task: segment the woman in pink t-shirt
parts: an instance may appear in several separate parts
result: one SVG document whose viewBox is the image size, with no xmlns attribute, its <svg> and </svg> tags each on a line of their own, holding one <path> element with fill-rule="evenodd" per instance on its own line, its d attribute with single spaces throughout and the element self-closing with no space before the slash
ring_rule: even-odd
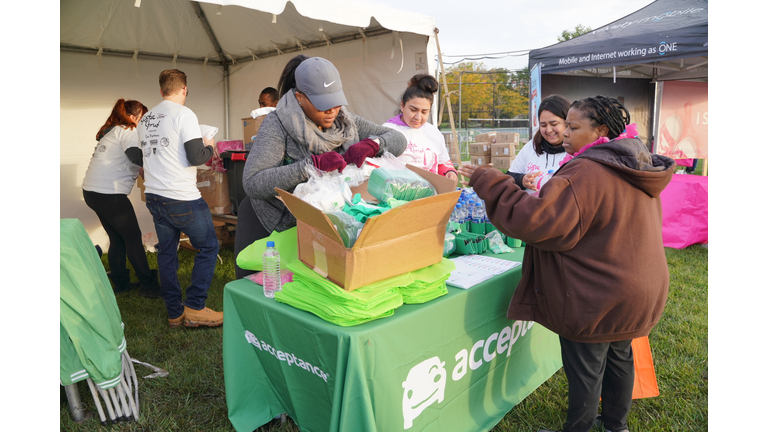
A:
<svg viewBox="0 0 768 432">
<path fill-rule="evenodd" d="M 434 94 L 438 89 L 438 82 L 433 76 L 426 74 L 417 74 L 409 80 L 408 86 L 401 99 L 400 114 L 388 120 L 383 126 L 394 129 L 402 133 L 407 139 L 407 149 L 397 158 L 402 162 L 416 166 L 458 181 L 458 175 L 448 153 L 443 135 L 435 125 L 427 122 L 432 106 Z"/>
</svg>

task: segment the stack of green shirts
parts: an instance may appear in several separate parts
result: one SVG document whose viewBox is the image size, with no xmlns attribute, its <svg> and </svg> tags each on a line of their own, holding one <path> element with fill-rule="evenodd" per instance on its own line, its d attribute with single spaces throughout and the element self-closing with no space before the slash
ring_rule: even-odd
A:
<svg viewBox="0 0 768 432">
<path fill-rule="evenodd" d="M 314 314 L 324 320 L 340 326 L 352 326 L 393 315 L 394 309 L 404 304 L 418 304 L 427 302 L 448 293 L 445 282 L 455 268 L 453 261 L 444 258 L 440 263 L 418 270 L 391 278 L 351 291 L 347 291 L 316 273 L 304 264 L 299 262 L 288 264 L 288 269 L 293 272 L 293 281 L 283 285 L 282 290 L 275 293 L 275 300 Z"/>
<path fill-rule="evenodd" d="M 406 286 L 399 288 L 404 304 L 418 304 L 427 302 L 448 293 L 446 281 L 450 275 L 451 271 L 455 270 L 455 265 L 453 261 L 444 258 L 441 262 L 410 273 L 414 280 L 414 282 Z"/>
<path fill-rule="evenodd" d="M 382 202 L 388 202 L 389 199 L 393 198 L 397 200 L 411 201 L 426 197 L 432 196 L 437 194 L 435 188 L 426 180 L 411 170 L 405 169 L 400 170 L 383 168 L 376 168 L 371 173 L 368 182 L 367 192 Z"/>
<path fill-rule="evenodd" d="M 413 282 L 413 277 L 409 273 L 391 278 L 351 291 L 346 291 L 339 286 L 321 276 L 302 263 L 290 263 L 287 268 L 293 272 L 293 282 L 284 284 L 281 291 L 276 292 L 275 298 L 278 302 L 285 303 L 302 310 L 310 312 L 327 321 L 340 326 L 353 326 L 377 319 L 393 315 L 395 309 L 403 304 L 403 299 L 398 287 L 407 285 Z"/>
</svg>

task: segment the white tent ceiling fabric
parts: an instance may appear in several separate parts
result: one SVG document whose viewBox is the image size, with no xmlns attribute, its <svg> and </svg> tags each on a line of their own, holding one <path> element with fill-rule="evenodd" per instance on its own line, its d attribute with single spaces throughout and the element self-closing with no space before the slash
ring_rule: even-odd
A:
<svg viewBox="0 0 768 432">
<path fill-rule="evenodd" d="M 360 29 L 381 28 L 430 36 L 434 33 L 435 22 L 433 18 L 419 14 L 401 11 L 380 3 L 363 0 L 352 2 L 348 0 L 258 0 L 216 1 L 198 2 L 219 44 L 229 59 L 251 58 L 253 54 L 304 46 L 347 34 L 357 34 Z M 61 13 L 60 40 L 62 44 L 98 49 L 102 48 L 130 52 L 136 51 L 192 58 L 219 60 L 218 54 L 203 25 L 188 0 L 143 0 L 138 8 L 130 1 L 114 1 L 70 1 L 62 4 Z"/>
</svg>

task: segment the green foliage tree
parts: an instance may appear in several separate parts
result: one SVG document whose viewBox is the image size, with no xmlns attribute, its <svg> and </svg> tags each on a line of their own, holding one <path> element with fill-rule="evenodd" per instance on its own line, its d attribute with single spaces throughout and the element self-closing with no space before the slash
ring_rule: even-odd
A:
<svg viewBox="0 0 768 432">
<path fill-rule="evenodd" d="M 451 106 L 457 127 L 480 126 L 480 124 L 468 122 L 471 119 L 510 119 L 523 114 L 527 114 L 528 100 L 529 74 L 527 70 L 521 71 L 510 71 L 502 68 L 496 69 L 489 69 L 481 63 L 468 62 L 455 65 L 446 69 L 446 80 L 448 84 L 447 92 L 451 92 Z M 445 110 L 441 122 L 441 127 L 448 127 L 448 116 Z M 443 95 L 447 91 L 441 88 L 441 105 L 445 103 Z M 461 87 L 461 97 L 459 97 L 459 87 Z M 485 126 L 493 126 L 489 121 Z M 442 75 L 439 80 L 442 85 Z"/>
<path fill-rule="evenodd" d="M 592 31 L 591 27 L 587 27 L 582 25 L 583 24 L 578 24 L 573 31 L 563 30 L 560 36 L 557 37 L 558 42 L 563 42 Z"/>
</svg>

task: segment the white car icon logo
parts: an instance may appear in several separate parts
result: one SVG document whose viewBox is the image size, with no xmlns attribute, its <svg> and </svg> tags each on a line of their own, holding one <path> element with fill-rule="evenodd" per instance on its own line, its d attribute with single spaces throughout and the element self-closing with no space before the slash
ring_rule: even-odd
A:
<svg viewBox="0 0 768 432">
<path fill-rule="evenodd" d="M 437 356 L 421 362 L 410 370 L 406 379 L 402 385 L 404 389 L 402 405 L 403 405 L 404 429 L 408 429 L 413 426 L 413 420 L 420 415 L 422 411 L 435 402 L 443 402 L 447 375 L 445 368 L 445 362 L 441 362 Z"/>
</svg>

